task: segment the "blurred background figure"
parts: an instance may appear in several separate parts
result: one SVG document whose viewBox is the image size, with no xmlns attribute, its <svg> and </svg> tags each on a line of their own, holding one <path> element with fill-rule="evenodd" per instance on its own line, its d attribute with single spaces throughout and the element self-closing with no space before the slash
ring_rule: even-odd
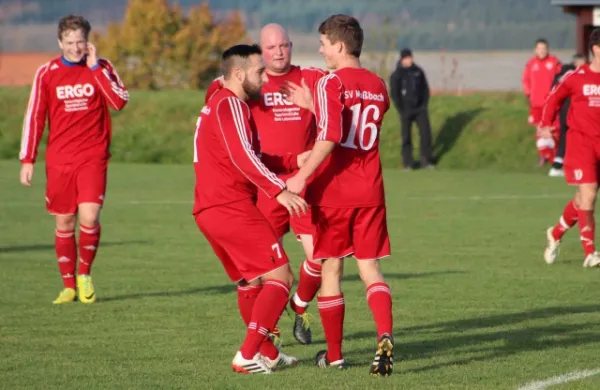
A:
<svg viewBox="0 0 600 390">
<path fill-rule="evenodd" d="M 522 81 L 523 91 L 527 98 L 529 103 L 529 112 L 528 123 L 536 128 L 541 120 L 542 111 L 545 101 L 551 90 L 555 76 L 561 71 L 561 64 L 558 58 L 549 53 L 549 46 L 546 39 L 540 38 L 535 42 L 534 56 L 527 63 L 523 72 Z M 546 152 L 549 147 L 554 148 L 554 145 L 546 144 L 549 140 L 542 140 L 536 136 L 536 145 L 538 149 L 539 157 L 539 161 L 538 166 L 543 166 L 548 160 Z"/>
<path fill-rule="evenodd" d="M 400 59 L 395 70 L 391 75 L 390 82 L 391 96 L 394 104 L 400 115 L 401 121 L 402 147 L 402 159 L 405 170 L 411 170 L 414 166 L 411 133 L 413 121 L 418 125 L 420 136 L 420 167 L 425 168 L 433 168 L 434 164 L 432 152 L 432 135 L 428 112 L 428 107 L 430 92 L 426 76 L 423 70 L 414 63 L 411 49 L 403 49 L 400 53 Z"/>
<path fill-rule="evenodd" d="M 560 177 L 564 176 L 563 167 L 563 162 L 566 145 L 567 117 L 570 104 L 570 98 L 567 98 L 561 107 L 559 114 L 559 121 L 558 125 L 560 128 L 559 140 L 552 166 L 549 172 L 549 176 L 554 177 Z M 569 64 L 565 64 L 555 78 L 553 84 L 553 88 L 558 83 L 567 72 L 573 70 L 586 63 L 585 56 L 581 53 L 577 53 L 572 56 L 573 61 Z"/>
</svg>

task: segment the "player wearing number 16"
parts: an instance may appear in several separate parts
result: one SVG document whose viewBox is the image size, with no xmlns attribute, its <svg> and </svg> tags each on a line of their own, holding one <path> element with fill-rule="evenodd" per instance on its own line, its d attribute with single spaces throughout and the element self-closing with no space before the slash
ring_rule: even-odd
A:
<svg viewBox="0 0 600 390">
<path fill-rule="evenodd" d="M 320 51 L 332 72 L 319 80 L 313 97 L 318 136 L 308 160 L 295 176 L 286 181 L 291 192 L 301 191 L 310 177 L 315 174 L 307 188 L 307 201 L 313 206 L 312 213 L 316 229 L 314 248 L 314 260 L 323 260 L 321 289 L 317 300 L 328 349 L 317 354 L 316 364 L 322 367 L 343 367 L 342 341 L 345 306 L 340 284 L 343 258 L 352 255 L 356 258 L 361 278 L 365 282 L 367 299 L 377 326 L 378 346 L 371 370 L 371 374 L 387 376 L 392 373 L 392 299 L 389 286 L 385 282 L 379 267 L 379 259 L 390 255 L 390 246 L 387 229 L 383 179 L 379 151 L 379 135 L 383 118 L 390 105 L 385 82 L 374 73 L 362 67 L 359 60 L 363 41 L 363 31 L 356 19 L 345 15 L 333 15 L 320 25 L 321 43 Z M 303 105 L 307 87 L 291 86 L 287 94 L 296 104 Z"/>
</svg>

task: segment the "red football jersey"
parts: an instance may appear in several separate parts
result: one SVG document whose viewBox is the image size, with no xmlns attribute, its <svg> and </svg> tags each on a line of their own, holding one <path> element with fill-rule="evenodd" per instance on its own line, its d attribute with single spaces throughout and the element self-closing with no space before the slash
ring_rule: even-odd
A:
<svg viewBox="0 0 600 390">
<path fill-rule="evenodd" d="M 287 74 L 279 76 L 268 74 L 268 81 L 262 88 L 260 100 L 248 102 L 257 127 L 260 140 L 261 150 L 266 153 L 274 154 L 293 153 L 298 154 L 310 149 L 314 143 L 316 135 L 316 126 L 314 116 L 310 111 L 302 108 L 284 99 L 280 91 L 280 86 L 285 85 L 286 81 L 291 81 L 300 86 L 303 78 L 308 86 L 314 90 L 316 83 L 326 72 L 313 68 L 302 69 L 293 65 Z"/>
<path fill-rule="evenodd" d="M 319 168 L 307 190 L 307 198 L 311 204 L 330 207 L 349 208 L 385 205 L 381 162 L 378 148 L 380 131 L 384 115 L 390 106 L 386 85 L 383 80 L 374 73 L 364 68 L 343 68 L 323 77 L 319 81 L 314 96 L 316 121 L 319 133 L 317 139 L 332 141 L 337 144 L 331 154 Z"/>
<path fill-rule="evenodd" d="M 566 73 L 548 97 L 543 111 L 541 127 L 551 126 L 554 122 L 556 116 L 564 100 L 569 97 L 571 98 L 570 107 L 567 118 L 567 123 L 570 131 L 576 131 L 584 133 L 592 137 L 600 138 L 600 74 L 591 70 L 589 64 L 585 64 L 572 71 Z"/>
<path fill-rule="evenodd" d="M 213 96 L 202 110 L 197 122 L 194 144 L 194 167 L 196 176 L 194 214 L 211 207 L 231 203 L 250 198 L 256 198 L 258 188 L 272 198 L 279 194 L 285 187 L 285 183 L 266 167 L 280 171 L 297 169 L 295 155 L 289 154 L 284 157 L 272 156 L 261 154 L 257 133 L 248 105 L 237 97 L 232 91 L 222 88 Z"/>
<path fill-rule="evenodd" d="M 35 163 L 38 146 L 41 139 L 47 118 L 49 123 L 49 133 L 46 154 L 46 163 L 50 165 L 74 163 L 91 159 L 106 159 L 110 157 L 109 148 L 111 136 L 111 123 L 109 107 L 120 111 L 126 104 L 129 97 L 126 89 L 110 62 L 105 59 L 99 59 L 97 65 L 91 70 L 85 62 L 71 63 L 61 56 L 40 67 L 35 75 L 23 126 L 20 159 L 23 163 Z"/>
<path fill-rule="evenodd" d="M 540 107 L 544 105 L 545 100 L 552 89 L 552 85 L 555 77 L 560 71 L 562 66 L 558 58 L 549 54 L 546 58 L 540 59 L 535 56 L 528 61 L 523 72 L 522 78 L 523 92 L 528 96 L 531 107 Z"/>
<path fill-rule="evenodd" d="M 327 72 L 316 68 L 307 68 L 303 69 L 298 66 L 292 66 L 287 74 L 279 76 L 269 74 L 267 83 L 262 87 L 260 100 L 254 101 L 249 101 L 248 104 L 257 127 L 262 152 L 276 155 L 290 153 L 298 154 L 311 148 L 316 136 L 316 124 L 312 113 L 284 99 L 279 88 L 289 80 L 301 86 L 301 79 L 314 91 L 317 81 Z M 208 88 L 205 99 L 207 103 L 222 86 L 220 79 L 215 79 Z"/>
</svg>

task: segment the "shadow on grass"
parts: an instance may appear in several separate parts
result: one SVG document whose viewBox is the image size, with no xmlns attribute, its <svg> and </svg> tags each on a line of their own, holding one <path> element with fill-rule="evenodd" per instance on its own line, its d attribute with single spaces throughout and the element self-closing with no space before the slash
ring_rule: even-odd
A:
<svg viewBox="0 0 600 390">
<path fill-rule="evenodd" d="M 228 294 L 236 291 L 236 286 L 233 284 L 226 284 L 228 285 L 208 286 L 200 288 L 194 288 L 185 290 L 173 291 L 165 291 L 143 292 L 98 298 L 98 302 L 103 302 L 118 301 L 138 299 L 149 298 L 156 298 L 175 297 L 198 294 Z"/>
<path fill-rule="evenodd" d="M 5 254 L 26 252 L 37 251 L 45 251 L 54 250 L 54 244 L 31 244 L 29 245 L 18 245 L 12 246 L 0 247 L 0 255 Z M 141 240 L 133 240 L 131 241 L 125 241 L 113 242 L 109 241 L 105 242 L 101 241 L 100 244 L 100 248 L 104 247 L 123 246 L 131 245 L 136 244 L 147 244 L 149 241 Z"/>
<path fill-rule="evenodd" d="M 399 352 L 395 358 L 399 369 L 402 360 L 428 359 L 435 355 L 438 359 L 446 357 L 446 362 L 431 364 L 402 371 L 419 373 L 442 368 L 509 357 L 520 353 L 561 348 L 572 348 L 582 345 L 600 343 L 600 333 L 592 330 L 598 326 L 597 320 L 584 323 L 558 323 L 539 326 L 526 326 L 516 329 L 495 329 L 504 326 L 513 326 L 524 321 L 551 319 L 561 316 L 600 312 L 600 305 L 586 305 L 588 306 L 542 308 L 529 311 L 505 314 L 454 321 L 436 323 L 428 325 L 405 328 L 395 337 Z M 344 355 L 356 364 L 369 364 L 375 347 L 363 348 L 349 351 Z M 407 333 L 426 334 L 426 340 L 403 342 L 402 335 Z M 348 334 L 347 339 L 368 338 L 376 339 L 375 331 Z M 491 343 L 498 344 L 493 346 L 487 345 Z"/>
<path fill-rule="evenodd" d="M 436 162 L 438 162 L 442 159 L 444 155 L 450 151 L 456 143 L 466 126 L 478 115 L 484 110 L 483 107 L 460 112 L 446 119 L 442 125 L 435 139 L 433 147 Z"/>
<path fill-rule="evenodd" d="M 442 275 L 460 274 L 464 274 L 466 271 L 456 270 L 444 270 L 442 271 L 421 272 L 417 273 L 388 273 L 384 272 L 384 278 L 387 280 L 402 280 L 418 278 L 431 277 Z M 344 276 L 343 281 L 362 281 L 358 274 L 350 274 Z"/>
</svg>

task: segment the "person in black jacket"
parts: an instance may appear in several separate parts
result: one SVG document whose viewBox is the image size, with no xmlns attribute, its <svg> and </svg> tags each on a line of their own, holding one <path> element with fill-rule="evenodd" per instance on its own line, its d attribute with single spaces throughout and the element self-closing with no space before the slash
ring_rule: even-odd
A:
<svg viewBox="0 0 600 390">
<path fill-rule="evenodd" d="M 411 49 L 403 49 L 400 53 L 400 60 L 390 79 L 391 96 L 394 104 L 400 115 L 401 121 L 402 143 L 402 158 L 405 169 L 410 170 L 414 166 L 411 133 L 412 122 L 416 122 L 420 133 L 420 143 L 421 167 L 428 168 L 433 168 L 434 164 L 432 152 L 432 135 L 428 112 L 428 106 L 430 95 L 429 86 L 424 71 L 414 63 Z"/>
<path fill-rule="evenodd" d="M 567 98 L 563 103 L 559 112 L 560 132 L 560 136 L 556 154 L 553 161 L 553 164 L 549 172 L 549 176 L 556 177 L 564 176 L 563 163 L 566 147 L 566 132 L 568 128 L 567 123 L 567 115 L 570 105 L 570 98 Z M 585 55 L 578 53 L 573 56 L 573 62 L 562 66 L 560 73 L 556 75 L 553 84 L 553 88 L 557 85 L 566 73 L 573 70 L 586 63 Z"/>
</svg>

